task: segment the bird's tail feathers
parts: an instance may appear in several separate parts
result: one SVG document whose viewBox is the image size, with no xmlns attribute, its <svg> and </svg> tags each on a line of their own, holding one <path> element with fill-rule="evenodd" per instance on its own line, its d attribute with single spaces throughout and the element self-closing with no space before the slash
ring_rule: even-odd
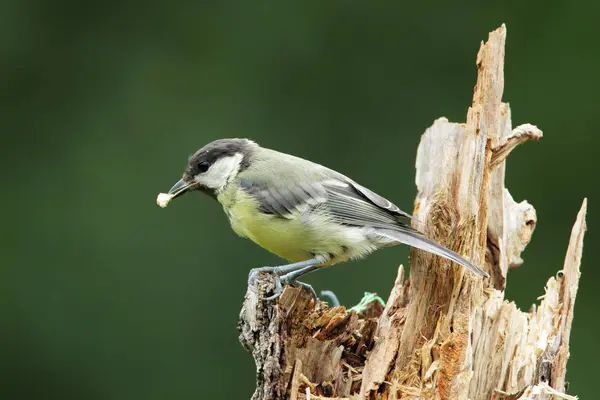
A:
<svg viewBox="0 0 600 400">
<path fill-rule="evenodd" d="M 388 229 L 382 230 L 378 230 L 379 234 L 389 239 L 426 251 L 453 261 L 468 269 L 478 276 L 489 277 L 489 274 L 479 267 L 473 264 L 460 255 L 444 247 L 415 230 L 408 228 L 411 230 L 392 230 Z"/>
</svg>

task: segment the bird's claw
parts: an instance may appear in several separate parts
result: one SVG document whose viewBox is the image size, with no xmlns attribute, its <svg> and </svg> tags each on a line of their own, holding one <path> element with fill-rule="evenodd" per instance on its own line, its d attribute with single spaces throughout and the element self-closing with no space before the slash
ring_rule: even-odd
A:
<svg viewBox="0 0 600 400">
<path fill-rule="evenodd" d="M 303 288 L 309 291 L 315 299 L 318 299 L 317 295 L 315 291 L 312 286 L 306 283 L 299 281 L 295 279 L 291 279 L 285 276 L 282 277 L 276 274 L 275 275 L 275 287 L 273 291 L 273 295 L 264 298 L 265 301 L 271 301 L 275 300 L 280 297 L 283 292 L 283 286 L 286 285 L 294 286 Z"/>
<path fill-rule="evenodd" d="M 248 276 L 248 285 L 256 285 L 258 275 L 262 272 L 269 272 L 273 274 L 275 281 L 275 287 L 273 291 L 273 295 L 264 298 L 265 301 L 271 301 L 280 297 L 283 291 L 283 286 L 286 285 L 301 287 L 309 291 L 316 300 L 318 297 L 311 285 L 296 280 L 296 278 L 290 274 L 282 274 L 278 267 L 265 267 L 251 269 Z"/>
<path fill-rule="evenodd" d="M 248 276 L 248 285 L 255 285 L 258 278 L 258 275 L 262 272 L 276 272 L 276 267 L 272 267 L 266 266 L 265 267 L 255 268 L 251 269 Z M 276 274 L 274 275 L 278 277 L 278 273 L 274 273 Z"/>
<path fill-rule="evenodd" d="M 298 281 L 294 281 L 294 282 L 289 283 L 294 286 L 298 286 L 303 288 L 309 291 L 315 300 L 318 300 L 318 297 L 313 287 L 310 285 L 306 283 Z"/>
<path fill-rule="evenodd" d="M 274 294 L 268 297 L 264 297 L 265 302 L 266 301 L 271 301 L 276 299 L 280 297 L 283 291 L 283 286 L 281 277 L 277 274 L 273 274 L 275 275 L 275 286 L 274 291 L 273 289 Z"/>
</svg>

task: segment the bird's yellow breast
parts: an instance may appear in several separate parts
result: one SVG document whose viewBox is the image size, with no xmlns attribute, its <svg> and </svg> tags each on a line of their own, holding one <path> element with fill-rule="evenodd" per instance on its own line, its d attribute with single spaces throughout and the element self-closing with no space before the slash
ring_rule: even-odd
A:
<svg viewBox="0 0 600 400">
<path fill-rule="evenodd" d="M 258 202 L 243 191 L 239 191 L 230 197 L 223 196 L 219 200 L 229 218 L 232 229 L 240 236 L 248 238 L 265 249 L 289 261 L 301 261 L 315 257 L 306 250 L 312 247 L 313 238 L 307 233 L 305 227 L 296 219 L 286 219 L 260 212 Z"/>
<path fill-rule="evenodd" d="M 328 266 L 354 258 L 360 258 L 377 249 L 377 245 L 372 242 L 360 228 L 345 227 L 330 221 L 326 216 L 317 212 L 299 213 L 286 217 L 267 214 L 260 211 L 259 202 L 243 190 L 231 185 L 217 197 L 229 218 L 232 229 L 240 236 L 248 238 L 260 246 L 284 259 L 294 262 L 312 259 L 317 255 L 330 257 L 329 261 L 320 266 Z"/>
</svg>

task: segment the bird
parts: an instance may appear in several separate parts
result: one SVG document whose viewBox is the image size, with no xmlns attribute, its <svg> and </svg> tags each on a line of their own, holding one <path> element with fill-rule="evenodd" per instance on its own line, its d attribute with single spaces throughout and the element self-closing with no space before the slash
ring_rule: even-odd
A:
<svg viewBox="0 0 600 400">
<path fill-rule="evenodd" d="M 432 240 L 411 226 L 412 217 L 388 200 L 337 171 L 308 160 L 261 146 L 253 140 L 242 138 L 229 138 L 212 141 L 188 157 L 182 178 L 175 183 L 168 192 L 159 194 L 156 203 L 165 208 L 170 201 L 192 191 L 203 192 L 219 202 L 228 218 L 232 229 L 237 235 L 248 239 L 288 262 L 282 265 L 252 268 L 249 273 L 248 284 L 255 282 L 259 273 L 268 272 L 275 276 L 275 292 L 265 300 L 274 300 L 281 294 L 284 285 L 302 286 L 315 293 L 311 286 L 297 279 L 318 269 L 350 260 L 362 258 L 379 249 L 402 244 L 411 246 L 456 262 L 479 277 L 489 277 L 488 273 L 462 256 Z"/>
</svg>

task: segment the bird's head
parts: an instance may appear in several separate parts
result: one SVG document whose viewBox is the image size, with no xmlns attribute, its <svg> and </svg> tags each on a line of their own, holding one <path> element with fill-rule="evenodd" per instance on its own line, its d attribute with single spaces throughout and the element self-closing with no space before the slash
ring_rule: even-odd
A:
<svg viewBox="0 0 600 400">
<path fill-rule="evenodd" d="M 182 177 L 169 191 L 166 202 L 191 190 L 200 190 L 214 197 L 220 193 L 226 185 L 236 177 L 238 173 L 248 167 L 253 152 L 259 145 L 247 139 L 219 139 L 208 144 L 190 156 Z"/>
</svg>

